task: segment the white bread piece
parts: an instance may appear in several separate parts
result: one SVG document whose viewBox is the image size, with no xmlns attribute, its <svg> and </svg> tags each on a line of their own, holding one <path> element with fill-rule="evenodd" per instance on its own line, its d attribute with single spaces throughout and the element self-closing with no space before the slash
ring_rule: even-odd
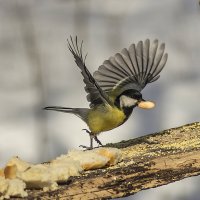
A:
<svg viewBox="0 0 200 200">
<path fill-rule="evenodd" d="M 27 169 L 26 171 L 17 173 L 17 177 L 23 180 L 27 184 L 27 188 L 44 188 L 42 189 L 46 191 L 49 190 L 54 190 L 58 188 L 57 182 L 62 182 L 67 181 L 70 176 L 75 176 L 80 175 L 80 171 L 84 170 L 80 167 L 80 163 L 69 158 L 66 159 L 65 157 L 61 156 L 58 159 L 54 160 L 49 163 L 43 164 L 34 165 Z"/>
<path fill-rule="evenodd" d="M 4 178 L 5 177 L 0 177 L 0 193 L 3 197 L 5 195 L 7 190 L 9 186 L 9 181 Z M 1 195 L 0 198 L 1 200 Z"/>
<path fill-rule="evenodd" d="M 14 163 L 14 165 L 7 165 L 4 169 L 4 175 L 6 179 L 12 179 L 16 178 L 17 171 L 17 167 Z"/>
<path fill-rule="evenodd" d="M 16 165 L 17 169 L 17 171 L 24 171 L 31 166 L 32 166 L 32 164 L 25 161 L 24 161 L 18 157 L 16 156 L 14 157 L 13 157 L 7 162 L 6 166 L 9 166 Z"/>
<path fill-rule="evenodd" d="M 47 164 L 37 164 L 39 165 L 34 165 L 30 167 L 25 171 L 19 172 L 17 173 L 17 177 L 22 180 L 26 183 L 26 187 L 31 189 L 32 188 L 40 189 L 41 188 L 48 188 L 49 190 L 53 190 L 57 189 L 58 185 L 57 184 L 54 180 L 51 180 L 51 178 L 49 168 Z"/>
<path fill-rule="evenodd" d="M 142 101 L 138 103 L 138 107 L 144 109 L 151 109 L 155 107 L 155 103 L 151 101 Z"/>
<path fill-rule="evenodd" d="M 101 147 L 103 148 L 98 148 L 91 150 L 84 151 L 74 150 L 69 152 L 66 156 L 71 158 L 80 162 L 81 166 L 84 170 L 88 170 L 101 168 L 115 164 L 121 160 L 121 152 L 119 149 L 115 148 L 109 148 Z"/>
<path fill-rule="evenodd" d="M 16 179 L 6 179 L 2 177 L 0 177 L 0 193 L 2 194 L 0 198 L 1 200 L 10 198 L 11 197 L 24 197 L 28 196 L 27 192 L 25 190 L 26 185 L 22 180 Z"/>
<path fill-rule="evenodd" d="M 5 167 L 5 168 L 0 170 L 0 176 L 4 176 L 7 179 L 13 179 L 17 177 L 17 172 L 25 171 L 27 169 L 31 166 L 33 165 L 20 159 L 19 157 L 15 156 L 16 157 L 12 157 L 7 163 Z"/>
<path fill-rule="evenodd" d="M 115 164 L 120 161 L 122 157 L 120 149 L 112 148 L 102 148 L 104 147 L 85 151 L 75 150 L 71 151 L 66 155 L 62 155 L 53 160 L 48 163 L 34 165 L 26 162 L 17 157 L 14 157 L 9 161 L 1 174 L 3 174 L 0 177 L 8 181 L 17 180 L 14 178 L 17 178 L 24 182 L 24 189 L 26 184 L 26 188 L 39 188 L 37 189 L 43 188 L 44 191 L 51 190 L 56 190 L 58 186 L 57 183 L 66 181 L 71 176 L 75 176 L 80 175 L 80 171 L 86 170 L 102 168 L 106 166 L 110 166 Z M 6 188 L 6 184 L 1 188 Z"/>
<path fill-rule="evenodd" d="M 58 182 L 62 182 L 67 180 L 70 176 L 76 176 L 80 175 L 80 172 L 84 170 L 83 169 L 80 164 L 80 162 L 70 158 L 65 155 L 62 155 L 56 158 L 56 159 L 51 161 L 49 165 L 49 167 L 51 175 L 51 179 Z"/>
<path fill-rule="evenodd" d="M 9 185 L 8 189 L 6 193 L 6 196 L 20 197 L 24 197 L 28 196 L 27 192 L 25 191 L 26 185 L 22 180 L 17 179 L 13 179 L 9 180 L 8 178 L 9 184 Z"/>
<path fill-rule="evenodd" d="M 99 147 L 101 148 L 97 148 L 93 150 L 95 152 L 100 155 L 105 157 L 109 159 L 108 163 L 106 164 L 109 166 L 114 165 L 121 161 L 122 159 L 122 154 L 120 149 L 114 148 L 109 148 Z"/>
<path fill-rule="evenodd" d="M 81 167 L 85 170 L 95 169 L 104 167 L 108 162 L 108 158 L 104 157 L 100 155 L 99 155 L 92 150 L 85 151 L 75 150 L 71 150 L 66 156 L 71 158 L 72 159 L 80 162 Z"/>
<path fill-rule="evenodd" d="M 0 177 L 5 177 L 4 170 L 4 168 L 1 168 L 0 171 Z"/>
</svg>

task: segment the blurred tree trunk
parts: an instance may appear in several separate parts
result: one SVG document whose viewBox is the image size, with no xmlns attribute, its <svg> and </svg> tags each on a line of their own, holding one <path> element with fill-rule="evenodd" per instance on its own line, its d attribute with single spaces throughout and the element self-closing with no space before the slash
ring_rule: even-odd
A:
<svg viewBox="0 0 200 200">
<path fill-rule="evenodd" d="M 178 181 L 187 177 L 195 176 L 200 174 L 200 123 L 199 122 L 186 125 L 180 127 L 171 129 L 134 139 L 127 141 L 123 141 L 116 144 L 109 144 L 105 146 L 120 148 L 122 152 L 123 160 L 115 166 L 103 169 L 87 171 L 80 177 L 72 177 L 66 184 L 60 185 L 58 190 L 51 192 L 44 192 L 36 190 L 29 192 L 29 198 L 46 199 L 95 199 L 109 199 L 128 196 L 132 195 L 142 190 L 156 187 Z"/>
</svg>

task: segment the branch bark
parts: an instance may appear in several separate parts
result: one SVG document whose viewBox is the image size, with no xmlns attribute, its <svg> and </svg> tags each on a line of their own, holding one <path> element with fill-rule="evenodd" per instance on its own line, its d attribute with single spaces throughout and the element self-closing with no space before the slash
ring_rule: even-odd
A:
<svg viewBox="0 0 200 200">
<path fill-rule="evenodd" d="M 123 141 L 119 143 L 105 145 L 122 149 L 123 160 L 116 165 L 108 168 L 84 172 L 80 177 L 73 177 L 64 184 L 59 186 L 58 190 L 51 192 L 43 192 L 38 190 L 30 191 L 27 199 L 31 199 L 35 198 L 40 199 L 100 199 L 109 199 L 128 196 L 132 195 L 142 190 L 156 187 L 177 181 L 188 177 L 195 176 L 200 174 L 200 122 L 194 123 L 171 129 L 134 139 L 127 141 Z"/>
</svg>

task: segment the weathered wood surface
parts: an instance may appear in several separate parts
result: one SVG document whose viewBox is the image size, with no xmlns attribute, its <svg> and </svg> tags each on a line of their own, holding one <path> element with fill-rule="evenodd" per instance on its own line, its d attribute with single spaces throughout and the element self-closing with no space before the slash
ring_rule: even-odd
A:
<svg viewBox="0 0 200 200">
<path fill-rule="evenodd" d="M 200 124 L 199 122 L 167 130 L 127 141 L 119 142 L 121 143 L 106 145 L 121 148 L 123 155 L 123 160 L 116 165 L 108 168 L 84 172 L 81 177 L 73 177 L 66 183 L 60 186 L 58 190 L 51 192 L 44 192 L 36 190 L 29 192 L 29 197 L 26 199 L 104 199 L 108 199 L 128 196 L 136 193 L 142 190 L 168 184 L 188 177 L 195 176 L 200 174 Z"/>
</svg>

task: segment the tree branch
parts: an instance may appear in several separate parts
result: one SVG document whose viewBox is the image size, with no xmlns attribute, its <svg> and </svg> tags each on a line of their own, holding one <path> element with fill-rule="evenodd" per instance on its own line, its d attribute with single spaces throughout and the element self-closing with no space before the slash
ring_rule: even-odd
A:
<svg viewBox="0 0 200 200">
<path fill-rule="evenodd" d="M 64 184 L 59 186 L 58 190 L 51 192 L 43 192 L 38 190 L 30 191 L 28 199 L 36 198 L 40 199 L 107 199 L 129 196 L 134 194 L 142 190 L 156 187 L 177 181 L 188 177 L 195 176 L 200 174 L 200 122 L 190 124 L 156 133 L 138 138 L 127 141 L 123 141 L 119 143 L 105 145 L 119 148 L 122 150 L 123 160 L 116 165 L 108 168 L 83 172 L 81 177 L 73 177 Z"/>
</svg>

